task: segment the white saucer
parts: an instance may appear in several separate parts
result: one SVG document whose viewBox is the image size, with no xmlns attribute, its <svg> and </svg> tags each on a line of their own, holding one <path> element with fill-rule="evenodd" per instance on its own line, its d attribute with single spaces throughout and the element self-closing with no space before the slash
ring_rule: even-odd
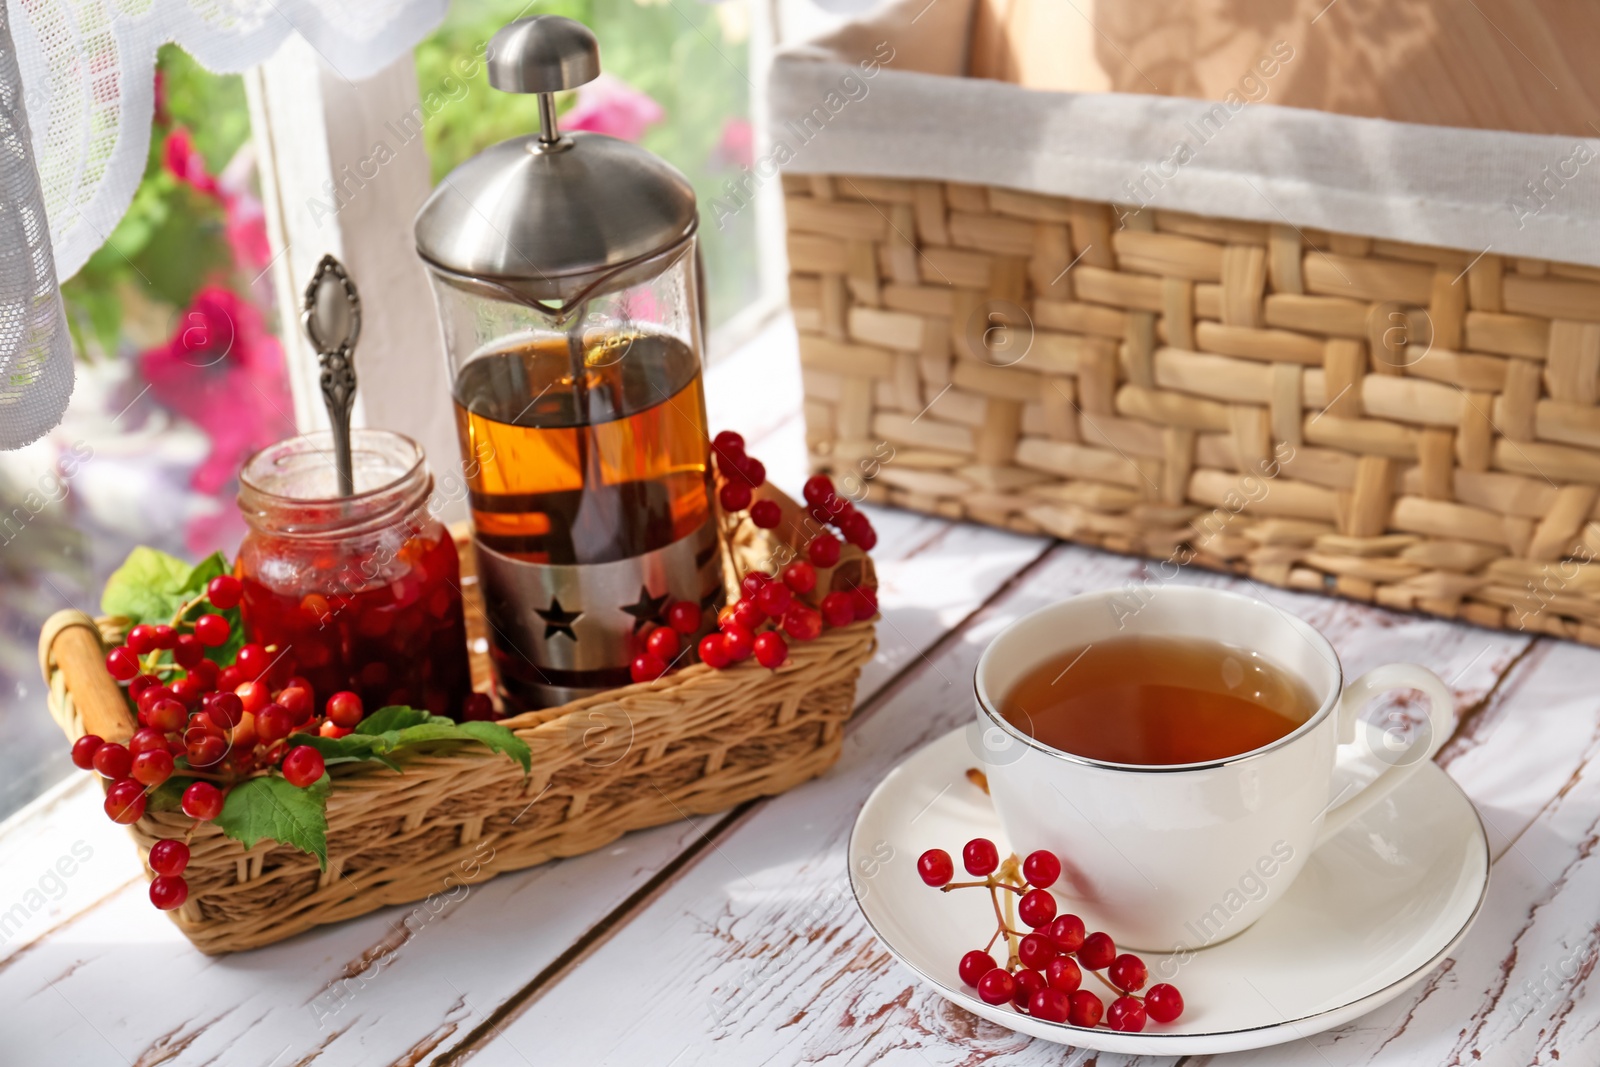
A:
<svg viewBox="0 0 1600 1067">
<path fill-rule="evenodd" d="M 1122 1054 L 1203 1055 L 1270 1046 L 1339 1026 L 1397 997 L 1439 964 L 1467 933 L 1487 893 L 1489 857 L 1486 836 L 1471 802 L 1441 769 L 1427 763 L 1389 797 L 1316 852 L 1300 875 L 1263 919 L 1239 936 L 1192 954 L 1172 978 L 1187 1006 L 1180 1020 L 1135 1034 L 1070 1027 L 985 1004 L 956 976 L 959 957 L 989 940 L 994 921 L 988 894 L 976 889 L 941 894 L 922 883 L 914 868 L 917 855 L 939 846 L 959 859 L 961 845 L 975 836 L 989 837 L 1005 856 L 1010 850 L 987 796 L 965 776 L 978 762 L 962 728 L 921 749 L 891 772 L 866 801 L 852 831 L 849 847 L 851 885 L 865 918 L 893 954 L 955 1004 L 1013 1030 L 1062 1044 Z M 1163 974 L 1161 954 L 1140 953 L 1155 976 Z M 1085 988 L 1106 992 L 1086 975 Z"/>
</svg>

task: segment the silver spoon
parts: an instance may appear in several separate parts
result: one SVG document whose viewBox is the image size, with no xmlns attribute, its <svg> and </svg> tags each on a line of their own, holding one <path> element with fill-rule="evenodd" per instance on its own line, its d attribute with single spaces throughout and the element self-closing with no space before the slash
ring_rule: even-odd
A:
<svg viewBox="0 0 1600 1067">
<path fill-rule="evenodd" d="M 303 331 L 319 357 L 321 390 L 332 428 L 340 496 L 349 496 L 354 494 L 350 422 L 357 382 L 353 360 L 353 349 L 361 331 L 361 310 L 358 292 L 341 263 L 332 254 L 324 254 L 304 293 L 300 319 Z"/>
</svg>

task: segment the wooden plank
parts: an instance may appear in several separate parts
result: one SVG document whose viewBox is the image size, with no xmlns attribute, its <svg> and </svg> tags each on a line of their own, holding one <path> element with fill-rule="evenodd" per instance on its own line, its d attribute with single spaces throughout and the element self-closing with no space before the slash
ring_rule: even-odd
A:
<svg viewBox="0 0 1600 1067">
<path fill-rule="evenodd" d="M 1354 1065 L 1444 1063 L 1594 1063 L 1600 1057 L 1600 1004 L 1589 979 L 1597 948 L 1593 902 L 1600 893 L 1600 857 L 1592 854 L 1600 829 L 1600 701 L 1578 681 L 1598 663 L 1594 649 L 1543 641 L 1441 755 L 1440 762 L 1470 794 L 1489 833 L 1493 863 L 1489 897 L 1470 936 L 1426 982 L 1355 1023 L 1288 1046 L 1226 1058 L 1228 1067 L 1350 1067 Z"/>
<path fill-rule="evenodd" d="M 233 1063 L 243 1049 L 255 1050 L 240 1064 L 313 1062 L 418 1063 L 467 1034 L 478 1020 L 474 1009 L 510 998 L 581 936 L 688 851 L 706 847 L 703 833 L 717 818 L 669 825 L 631 835 L 599 852 L 504 876 L 437 900 L 418 918 L 412 905 L 392 908 L 222 962 L 197 953 L 149 903 L 136 853 L 123 830 L 106 820 L 88 776 L 78 776 L 54 801 L 29 810 L 0 830 L 0 901 L 21 901 L 64 856 L 76 864 L 58 901 L 51 882 L 46 905 L 7 929 L 0 943 L 0 996 L 6 1004 L 35 1003 L 27 1015 L 0 1012 L 0 1042 L 6 1063 Z M 865 698 L 894 678 L 1046 546 L 1046 541 L 901 511 L 872 510 L 880 541 L 874 552 L 885 607 L 878 654 L 865 670 L 857 692 Z M 807 472 L 798 406 L 798 377 L 792 339 L 784 325 L 767 340 L 714 367 L 708 374 L 708 408 L 713 426 L 740 428 L 776 483 L 796 493 Z M 88 859 L 73 859 L 72 847 L 81 840 Z"/>
<path fill-rule="evenodd" d="M 1076 592 L 1137 580 L 1146 573 L 1140 562 L 1065 545 L 1032 570 L 853 725 L 843 761 L 828 778 L 770 801 L 723 837 L 633 919 L 521 1012 L 499 1019 L 482 1047 L 491 1063 L 513 1063 L 511 1049 L 584 1047 L 604 1062 L 765 1063 L 965 1063 L 1129 1065 L 1128 1058 L 1089 1055 L 1025 1039 L 952 1008 L 895 962 L 862 921 L 845 880 L 844 856 L 849 830 L 864 798 L 894 764 L 972 715 L 968 678 L 986 641 L 1017 615 Z M 1528 639 L 1316 597 L 1269 591 L 1269 599 L 1320 627 L 1336 645 L 1351 676 L 1384 662 L 1409 659 L 1431 663 L 1452 684 L 1463 707 L 1480 700 Z M 603 993 L 628 974 L 635 1013 L 627 1027 L 605 1026 L 611 1014 Z M 1262 592 L 1257 586 L 1218 576 L 1185 576 L 1179 580 Z M 1474 758 L 1504 761 L 1516 751 L 1508 744 Z M 893 855 L 886 863 L 914 863 L 914 856 Z"/>
</svg>

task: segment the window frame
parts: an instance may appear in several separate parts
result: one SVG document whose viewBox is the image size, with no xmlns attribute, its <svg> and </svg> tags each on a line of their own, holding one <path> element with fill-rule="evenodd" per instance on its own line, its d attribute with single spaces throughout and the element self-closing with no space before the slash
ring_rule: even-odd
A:
<svg viewBox="0 0 1600 1067">
<path fill-rule="evenodd" d="M 449 396 L 437 314 L 424 268 L 411 243 L 412 220 L 431 189 L 428 159 L 421 135 L 396 145 L 397 120 L 420 111 L 415 65 L 409 52 L 371 78 L 351 82 L 297 35 L 273 57 L 245 75 L 273 259 L 268 266 L 282 314 L 283 340 L 297 423 L 302 430 L 327 428 L 316 358 L 297 323 L 303 288 L 324 252 L 339 256 L 361 292 L 363 329 L 356 356 L 359 385 L 352 424 L 403 427 L 435 458 L 456 455 L 455 428 L 445 397 Z M 708 338 L 707 362 L 716 362 L 752 339 L 788 305 L 781 183 L 771 180 L 756 190 L 759 295 Z M 768 148 L 767 77 L 790 7 L 800 11 L 802 0 L 748 0 L 750 111 L 757 157 Z M 380 141 L 392 151 L 391 159 L 374 166 L 374 152 Z M 706 204 L 716 190 L 701 190 L 703 226 Z"/>
</svg>

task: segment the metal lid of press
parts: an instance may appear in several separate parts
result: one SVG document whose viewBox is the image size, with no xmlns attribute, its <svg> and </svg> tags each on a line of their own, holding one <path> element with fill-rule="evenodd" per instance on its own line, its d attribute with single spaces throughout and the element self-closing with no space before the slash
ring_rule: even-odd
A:
<svg viewBox="0 0 1600 1067">
<path fill-rule="evenodd" d="M 580 23 L 560 16 L 542 15 L 517 20 L 500 29 L 491 41 L 486 59 L 490 84 L 501 91 L 538 93 L 541 132 L 498 143 L 461 164 L 443 179 L 420 210 L 414 226 L 418 252 L 435 273 L 455 285 L 492 296 L 530 302 L 565 304 L 582 296 L 632 283 L 633 267 L 686 241 L 696 230 L 698 218 L 692 186 L 676 168 L 635 144 L 588 132 L 560 133 L 552 93 L 588 83 L 599 75 L 598 45 L 592 32 Z"/>
</svg>

